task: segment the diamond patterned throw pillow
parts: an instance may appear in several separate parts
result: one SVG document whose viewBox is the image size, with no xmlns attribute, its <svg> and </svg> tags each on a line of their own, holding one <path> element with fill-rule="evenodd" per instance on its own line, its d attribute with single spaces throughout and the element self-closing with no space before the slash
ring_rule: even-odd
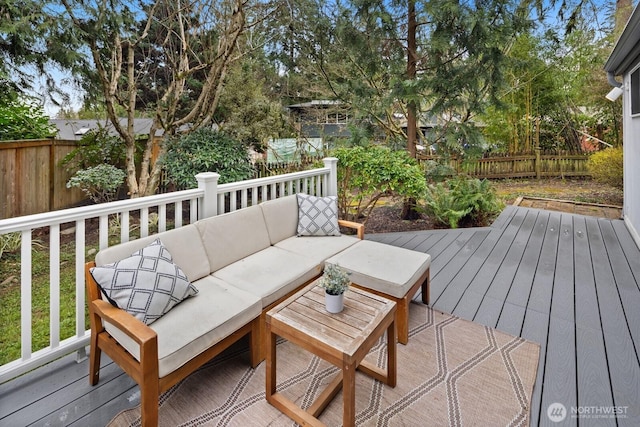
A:
<svg viewBox="0 0 640 427">
<path fill-rule="evenodd" d="M 148 325 L 158 319 L 187 297 L 195 295 L 199 292 L 189 281 L 182 269 L 173 263 L 171 254 L 158 238 L 153 243 L 136 252 L 129 257 L 113 263 L 91 269 L 91 274 L 111 304 L 128 312 Z"/>
<path fill-rule="evenodd" d="M 299 193 L 297 194 L 298 208 L 298 221 L 297 234 L 300 236 L 340 236 L 340 231 L 338 224 L 338 217 L 337 196 L 318 197 Z"/>
</svg>

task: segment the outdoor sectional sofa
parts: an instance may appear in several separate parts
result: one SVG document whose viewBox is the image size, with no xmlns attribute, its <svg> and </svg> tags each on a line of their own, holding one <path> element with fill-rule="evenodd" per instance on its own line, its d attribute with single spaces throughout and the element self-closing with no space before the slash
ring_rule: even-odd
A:
<svg viewBox="0 0 640 427">
<path fill-rule="evenodd" d="M 139 384 L 141 392 L 142 425 L 156 425 L 158 418 L 158 396 L 244 336 L 249 336 L 250 362 L 253 368 L 263 360 L 266 340 L 265 315 L 267 311 L 296 291 L 320 276 L 327 260 L 364 241 L 364 227 L 360 224 L 339 220 L 339 226 L 355 229 L 356 236 L 337 233 L 324 237 L 298 235 L 299 217 L 298 196 L 291 195 L 225 214 L 211 217 L 186 226 L 104 249 L 97 253 L 95 262 L 87 263 L 86 278 L 91 323 L 90 384 L 95 385 L 99 381 L 100 355 L 102 350 Z M 150 320 L 145 317 L 150 291 L 143 289 L 139 301 L 129 296 L 133 303 L 128 312 L 122 309 L 122 302 L 114 301 L 104 293 L 118 288 L 118 281 L 132 283 L 143 268 L 131 267 L 131 262 L 156 268 L 160 258 L 164 265 L 175 267 L 178 274 L 155 288 L 179 289 L 179 298 L 166 306 L 167 312 Z M 423 253 L 417 268 L 406 277 L 421 283 L 411 283 L 398 292 L 414 292 L 422 284 L 424 302 L 428 302 L 428 282 L 429 256 Z M 383 280 L 372 284 L 376 292 L 384 295 L 388 281 Z M 113 284 L 99 286 L 95 278 L 106 272 Z M 407 301 L 407 295 L 400 298 L 391 295 L 392 299 Z M 382 245 L 386 250 L 394 247 Z"/>
</svg>

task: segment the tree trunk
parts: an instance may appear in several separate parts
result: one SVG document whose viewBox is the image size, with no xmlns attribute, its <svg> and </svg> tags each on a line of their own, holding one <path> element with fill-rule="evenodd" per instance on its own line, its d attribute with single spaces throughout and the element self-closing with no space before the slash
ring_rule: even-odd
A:
<svg viewBox="0 0 640 427">
<path fill-rule="evenodd" d="M 416 38 L 416 31 L 417 25 L 416 21 L 415 0 L 408 0 L 408 31 L 407 38 L 408 42 L 407 47 L 407 79 L 411 80 L 415 80 L 416 76 L 417 49 Z M 411 157 L 416 158 L 417 120 L 417 106 L 415 100 L 411 99 L 408 103 L 407 108 L 407 149 Z M 409 198 L 404 201 L 401 218 L 407 220 L 417 219 L 420 216 L 416 209 L 417 203 L 416 198 Z"/>
<path fill-rule="evenodd" d="M 416 80 L 417 45 L 416 40 L 416 31 L 417 25 L 416 21 L 415 0 L 408 0 L 408 8 L 407 61 L 407 80 Z M 416 156 L 417 122 L 417 106 L 415 100 L 411 99 L 408 103 L 407 108 L 407 149 L 412 158 Z"/>
</svg>

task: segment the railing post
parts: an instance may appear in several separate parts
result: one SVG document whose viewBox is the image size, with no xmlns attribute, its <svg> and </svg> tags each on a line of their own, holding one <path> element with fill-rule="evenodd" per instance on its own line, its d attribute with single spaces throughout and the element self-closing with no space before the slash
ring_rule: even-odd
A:
<svg viewBox="0 0 640 427">
<path fill-rule="evenodd" d="M 202 219 L 217 215 L 217 192 L 218 180 L 220 176 L 218 173 L 210 172 L 206 172 L 195 175 L 198 184 L 198 188 L 204 190 L 204 195 L 201 201 L 198 211 L 198 219 Z"/>
<path fill-rule="evenodd" d="M 337 167 L 338 159 L 334 157 L 323 158 L 324 166 L 330 168 L 330 172 L 328 180 L 327 196 L 338 196 L 337 175 Z"/>
</svg>

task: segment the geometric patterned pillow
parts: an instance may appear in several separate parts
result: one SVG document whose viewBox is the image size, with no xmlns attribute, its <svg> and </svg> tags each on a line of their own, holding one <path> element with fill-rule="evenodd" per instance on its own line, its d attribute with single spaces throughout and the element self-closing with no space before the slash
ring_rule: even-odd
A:
<svg viewBox="0 0 640 427">
<path fill-rule="evenodd" d="M 148 325 L 152 323 L 170 310 L 178 303 L 190 296 L 196 295 L 198 291 L 189 281 L 183 271 L 172 260 L 172 256 L 160 240 L 156 239 L 153 243 L 136 252 L 129 257 L 111 264 L 91 268 L 90 272 L 111 304 L 126 311 Z"/>
<path fill-rule="evenodd" d="M 341 234 L 338 224 L 338 215 L 337 196 L 332 196 L 320 197 L 299 193 L 297 194 L 298 208 L 298 221 L 297 232 L 298 236 L 338 236 Z"/>
</svg>

